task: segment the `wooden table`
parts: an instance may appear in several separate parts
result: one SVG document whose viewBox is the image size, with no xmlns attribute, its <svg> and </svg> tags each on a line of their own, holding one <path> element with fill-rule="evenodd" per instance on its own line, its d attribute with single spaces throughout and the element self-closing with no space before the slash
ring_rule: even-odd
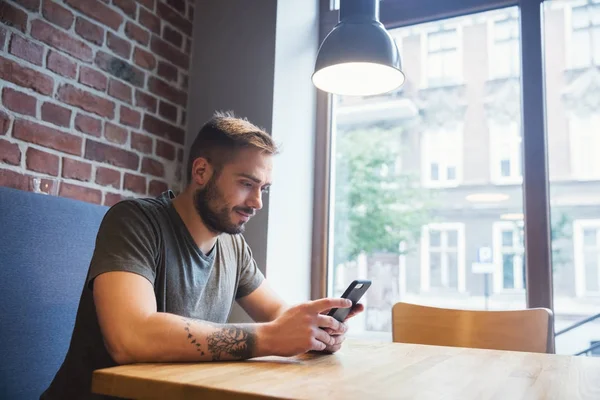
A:
<svg viewBox="0 0 600 400">
<path fill-rule="evenodd" d="M 183 364 L 142 364 L 117 367 L 94 371 L 92 392 L 137 399 L 256 399 L 279 398 L 312 399 L 462 399 L 567 399 L 600 399 L 600 358 L 581 357 L 388 343 L 371 343 L 346 341 L 342 350 L 334 355 L 307 354 L 289 359 L 275 357 L 261 358 L 240 362 L 226 362 Z"/>
</svg>

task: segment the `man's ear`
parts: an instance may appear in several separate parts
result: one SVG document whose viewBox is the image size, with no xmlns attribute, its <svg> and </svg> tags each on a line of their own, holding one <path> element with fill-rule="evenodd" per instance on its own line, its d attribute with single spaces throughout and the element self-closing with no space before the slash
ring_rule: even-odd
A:
<svg viewBox="0 0 600 400">
<path fill-rule="evenodd" d="M 212 166 L 206 158 L 200 157 L 195 159 L 192 165 L 192 169 L 191 180 L 195 183 L 200 186 L 204 186 L 208 182 L 212 176 L 214 170 Z"/>
</svg>

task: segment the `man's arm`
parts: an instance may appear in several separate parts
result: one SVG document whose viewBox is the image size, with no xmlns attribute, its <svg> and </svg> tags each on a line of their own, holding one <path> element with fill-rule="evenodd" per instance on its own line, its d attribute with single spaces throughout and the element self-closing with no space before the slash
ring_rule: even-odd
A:
<svg viewBox="0 0 600 400">
<path fill-rule="evenodd" d="M 325 309 L 335 307 L 349 307 L 351 302 L 341 299 L 323 299 L 289 308 L 271 322 L 250 324 L 216 324 L 181 317 L 173 314 L 157 312 L 156 301 L 152 284 L 142 276 L 127 272 L 107 272 L 96 277 L 93 287 L 94 299 L 99 323 L 107 350 L 115 362 L 122 364 L 142 362 L 204 361 L 217 360 L 236 360 L 269 355 L 291 356 L 313 350 L 323 350 L 336 340 L 320 327 L 340 330 L 340 323 L 330 317 L 319 314 Z"/>
</svg>

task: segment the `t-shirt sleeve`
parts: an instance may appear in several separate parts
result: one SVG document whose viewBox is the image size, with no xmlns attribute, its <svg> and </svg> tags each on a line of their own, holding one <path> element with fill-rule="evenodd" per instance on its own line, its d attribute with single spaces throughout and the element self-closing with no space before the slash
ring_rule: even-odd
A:
<svg viewBox="0 0 600 400">
<path fill-rule="evenodd" d="M 91 290 L 95 278 L 102 273 L 117 271 L 123 271 L 135 273 L 144 277 L 154 284 L 156 273 L 156 257 L 158 249 L 158 235 L 149 218 L 138 204 L 132 201 L 123 201 L 112 207 L 104 217 L 99 229 L 87 279 L 87 285 Z"/>
<path fill-rule="evenodd" d="M 259 269 L 252 255 L 252 251 L 244 239 L 240 236 L 242 243 L 242 262 L 238 286 L 236 294 L 236 299 L 244 297 L 248 295 L 258 288 L 265 279 L 263 274 Z"/>
</svg>

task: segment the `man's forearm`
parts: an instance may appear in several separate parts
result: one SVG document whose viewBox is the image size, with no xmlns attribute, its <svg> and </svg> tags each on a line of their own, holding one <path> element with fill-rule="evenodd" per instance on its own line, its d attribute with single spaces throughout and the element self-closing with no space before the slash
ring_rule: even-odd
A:
<svg viewBox="0 0 600 400">
<path fill-rule="evenodd" d="M 118 357 L 114 360 L 121 364 L 144 362 L 212 361 L 239 360 L 260 356 L 269 355 L 266 324 L 217 324 L 186 318 L 172 314 L 164 313 L 156 313 L 149 317 L 137 328 L 138 332 L 131 335 Z"/>
</svg>

